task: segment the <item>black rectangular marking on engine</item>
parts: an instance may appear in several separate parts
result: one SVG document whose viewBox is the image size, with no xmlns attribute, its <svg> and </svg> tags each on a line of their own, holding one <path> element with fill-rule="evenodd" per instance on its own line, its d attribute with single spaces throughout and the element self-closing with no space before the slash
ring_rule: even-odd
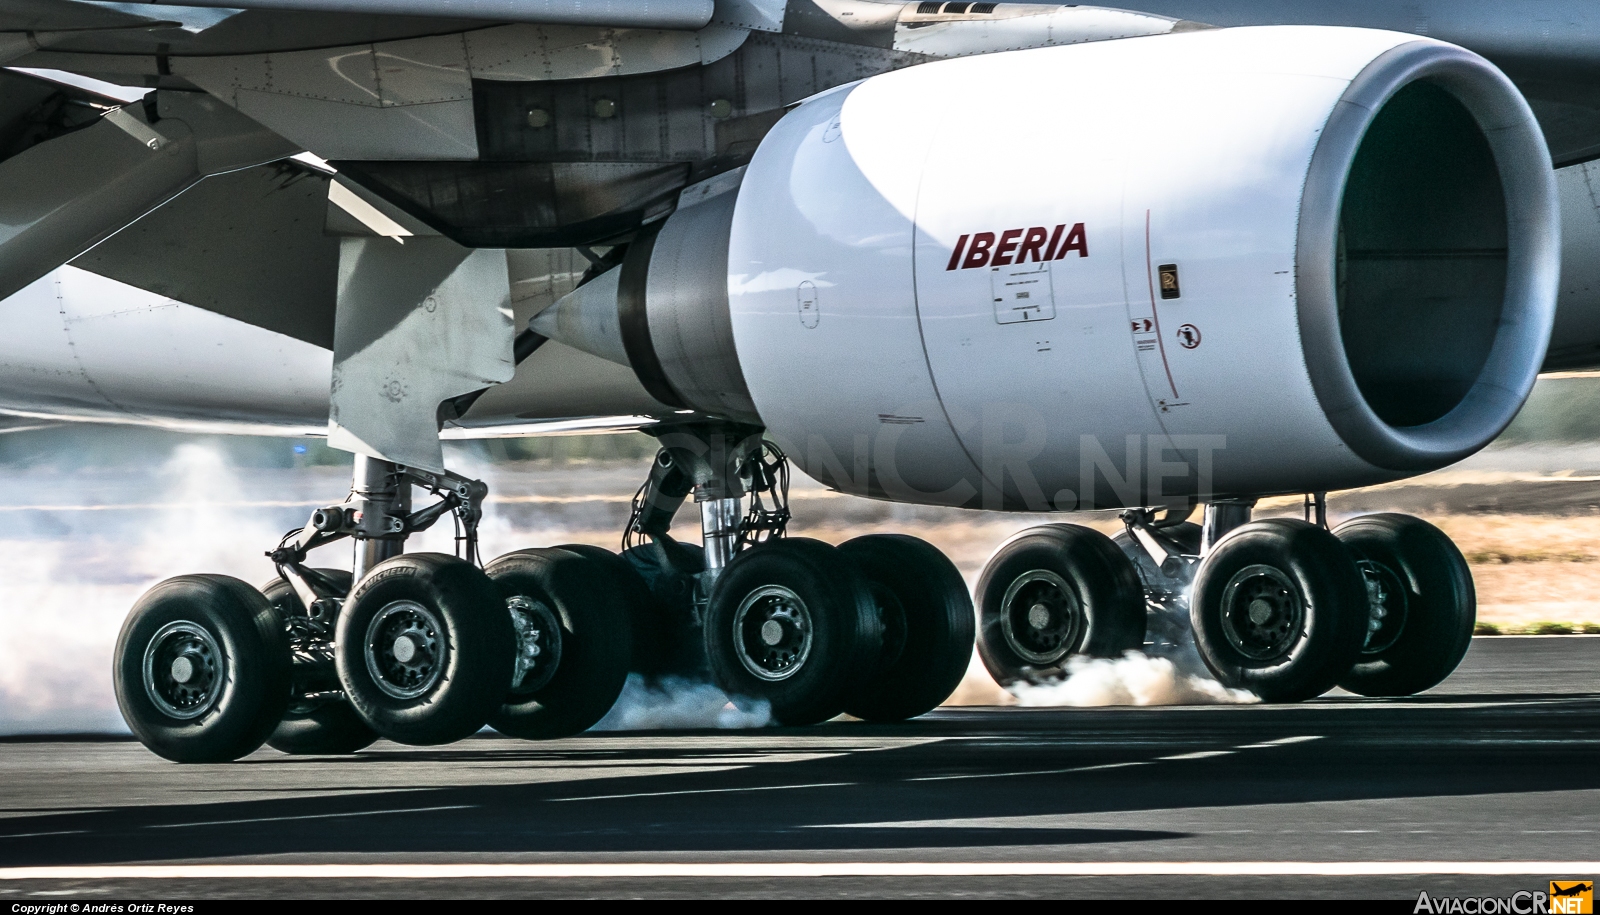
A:
<svg viewBox="0 0 1600 915">
<path fill-rule="evenodd" d="M 1163 264 L 1158 267 L 1160 298 L 1165 299 L 1176 299 L 1180 297 L 1180 290 L 1177 264 Z"/>
</svg>

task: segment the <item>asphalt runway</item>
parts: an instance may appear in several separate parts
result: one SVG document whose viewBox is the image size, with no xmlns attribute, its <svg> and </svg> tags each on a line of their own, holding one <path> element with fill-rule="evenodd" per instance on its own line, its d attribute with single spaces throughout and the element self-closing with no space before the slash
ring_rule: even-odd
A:
<svg viewBox="0 0 1600 915">
<path fill-rule="evenodd" d="M 431 750 L 383 743 L 350 758 L 293 758 L 266 749 L 232 766 L 183 767 L 159 760 L 129 740 L 86 739 L 0 741 L 0 896 L 90 900 L 331 897 L 744 896 L 754 897 L 913 896 L 1171 898 L 1276 897 L 1414 898 L 1544 890 L 1546 879 L 1600 877 L 1548 868 L 1600 866 L 1600 637 L 1478 638 L 1458 674 L 1436 691 L 1404 701 L 1374 701 L 1338 694 L 1295 706 L 1213 706 L 1130 709 L 949 709 L 894 728 L 844 721 L 794 730 L 613 733 L 538 744 L 485 737 Z"/>
</svg>

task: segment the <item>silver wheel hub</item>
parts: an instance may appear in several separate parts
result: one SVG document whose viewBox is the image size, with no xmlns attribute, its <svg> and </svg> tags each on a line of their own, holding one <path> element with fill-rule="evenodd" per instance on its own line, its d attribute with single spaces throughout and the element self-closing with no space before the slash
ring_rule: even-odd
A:
<svg viewBox="0 0 1600 915">
<path fill-rule="evenodd" d="M 1362 573 L 1368 597 L 1369 613 L 1367 630 L 1362 655 L 1371 656 L 1380 654 L 1396 644 L 1404 630 L 1408 615 L 1408 593 L 1402 578 L 1386 565 L 1363 559 L 1356 564 Z"/>
<path fill-rule="evenodd" d="M 439 683 L 448 659 L 448 647 L 442 623 L 432 610 L 414 601 L 398 600 L 384 606 L 369 623 L 364 641 L 364 653 L 369 674 L 382 692 L 396 699 L 411 699 L 422 695 Z"/>
<path fill-rule="evenodd" d="M 514 664 L 511 688 L 514 693 L 526 694 L 536 691 L 546 685 L 555 674 L 561 656 L 562 630 L 555 612 L 545 603 L 526 595 L 517 595 L 507 599 L 507 606 L 517 638 L 517 653 Z"/>
<path fill-rule="evenodd" d="M 396 639 L 392 648 L 392 652 L 397 660 L 402 663 L 411 663 L 419 652 L 418 642 L 408 633 Z"/>
<path fill-rule="evenodd" d="M 1033 664 L 1048 665 L 1058 662 L 1079 645 L 1087 626 L 1084 611 L 1074 589 L 1059 575 L 1046 569 L 1034 569 L 1020 575 L 1009 585 L 1001 602 L 1001 629 L 1007 645 L 1022 659 Z"/>
<path fill-rule="evenodd" d="M 1225 638 L 1234 649 L 1252 661 L 1274 661 L 1288 656 L 1303 635 L 1306 622 L 1305 603 L 1297 586 L 1283 570 L 1264 564 L 1255 564 L 1239 570 L 1224 587 L 1221 604 L 1221 627 Z"/>
<path fill-rule="evenodd" d="M 762 642 L 768 646 L 777 646 L 782 642 L 784 633 L 783 625 L 775 620 L 769 620 L 761 625 L 760 634 Z"/>
<path fill-rule="evenodd" d="M 173 660 L 170 670 L 172 680 L 179 684 L 188 684 L 196 672 L 196 665 L 191 655 L 183 655 Z"/>
<path fill-rule="evenodd" d="M 1043 630 L 1049 627 L 1051 619 L 1049 608 L 1042 604 L 1034 604 L 1028 611 L 1027 620 L 1030 627 L 1036 630 Z"/>
<path fill-rule="evenodd" d="M 143 683 L 147 697 L 164 715 L 181 720 L 195 719 L 211 710 L 220 697 L 227 678 L 226 656 L 211 633 L 199 624 L 186 621 L 167 623 L 159 629 L 147 644 L 142 665 Z"/>
<path fill-rule="evenodd" d="M 766 681 L 781 681 L 794 675 L 804 666 L 812 648 L 813 626 L 809 610 L 804 601 L 793 591 L 780 585 L 767 585 L 752 591 L 741 603 L 735 612 L 732 626 L 735 651 L 742 666 L 754 676 Z"/>
<path fill-rule="evenodd" d="M 1248 615 L 1252 623 L 1259 625 L 1267 623 L 1271 617 L 1273 608 L 1271 604 L 1266 601 L 1257 599 L 1250 603 Z"/>
</svg>

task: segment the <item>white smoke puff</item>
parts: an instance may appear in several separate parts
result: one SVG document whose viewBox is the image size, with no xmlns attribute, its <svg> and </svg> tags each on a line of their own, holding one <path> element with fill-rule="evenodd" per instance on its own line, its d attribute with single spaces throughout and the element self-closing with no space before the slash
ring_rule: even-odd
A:
<svg viewBox="0 0 1600 915">
<path fill-rule="evenodd" d="M 483 514 L 478 526 L 479 558 L 484 564 L 509 552 L 538 545 L 554 545 L 540 542 L 526 531 L 516 528 L 506 517 L 492 497 L 505 491 L 500 472 L 493 464 L 465 449 L 447 447 L 446 463 L 450 470 L 468 478 L 480 480 L 488 486 L 492 499 L 483 506 Z M 457 529 L 452 517 L 447 513 L 427 530 L 408 537 L 406 552 L 438 552 L 453 555 L 459 550 L 455 538 Z M 414 510 L 437 501 L 435 497 L 419 486 L 413 489 Z"/>
<path fill-rule="evenodd" d="M 770 705 L 764 701 L 746 702 L 746 709 L 735 705 L 726 694 L 711 684 L 672 677 L 648 682 L 638 674 L 630 674 L 621 695 L 606 716 L 591 729 L 597 731 L 626 731 L 660 729 L 715 728 L 731 729 L 765 727 L 771 723 Z"/>
<path fill-rule="evenodd" d="M 1082 707 L 1191 705 L 1200 704 L 1238 704 L 1259 702 L 1259 698 L 1245 690 L 1227 688 L 1208 676 L 1183 671 L 1171 657 L 1152 657 L 1136 651 L 1127 651 L 1121 659 L 1099 659 L 1077 656 L 1069 658 L 1064 679 L 1035 684 L 1019 683 L 1009 688 L 1022 706 L 1061 706 Z"/>
<path fill-rule="evenodd" d="M 0 633 L 0 733 L 95 731 L 126 732 L 111 686 L 113 649 L 121 624 L 140 594 L 161 579 L 198 570 L 230 574 L 257 585 L 272 577 L 274 569 L 261 553 L 282 535 L 261 513 L 221 504 L 239 500 L 240 482 L 225 456 L 215 447 L 187 443 L 178 447 L 157 474 L 167 484 L 158 492 L 140 492 L 135 501 L 162 507 L 104 511 L 6 512 L 6 538 L 0 542 Z M 86 474 L 54 478 L 48 491 L 51 504 L 92 506 L 126 488 Z"/>
</svg>

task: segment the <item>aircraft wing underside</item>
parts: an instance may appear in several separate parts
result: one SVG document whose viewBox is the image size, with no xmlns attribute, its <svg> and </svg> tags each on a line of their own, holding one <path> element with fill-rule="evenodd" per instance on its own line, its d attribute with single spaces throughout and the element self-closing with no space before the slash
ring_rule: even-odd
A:
<svg viewBox="0 0 1600 915">
<path fill-rule="evenodd" d="M 1578 3 L 1415 3 L 1228 0 L 1139 0 L 1138 11 L 1024 4 L 888 3 L 863 0 L 705 0 L 514 3 L 466 0 L 261 0 L 249 9 L 75 0 L 0 0 L 0 58 L 15 67 L 60 71 L 150 90 L 140 106 L 14 71 L 0 71 L 0 180 L 28 191 L 1 201 L 0 296 L 20 291 L 63 263 L 171 302 L 219 315 L 321 351 L 336 350 L 343 245 L 388 250 L 505 251 L 508 323 L 514 331 L 580 283 L 616 267 L 628 243 L 683 205 L 683 191 L 737 178 L 769 131 L 800 102 L 846 84 L 939 59 L 1235 26 L 1301 24 L 1380 28 L 1440 38 L 1482 53 L 1510 75 L 1536 114 L 1554 164 L 1563 168 L 1561 186 L 1569 238 L 1600 237 L 1585 161 L 1600 154 L 1600 11 Z M 559 341 L 527 354 L 511 381 L 493 386 L 450 421 L 516 428 L 518 423 L 609 415 L 666 415 L 675 405 L 628 366 Z M 1549 368 L 1579 368 L 1600 362 L 1600 312 L 1586 292 L 1585 258 L 1570 258 L 1580 284 L 1565 287 Z M 77 409 L 85 416 L 146 415 L 99 387 Z M 141 149 L 195 151 L 181 168 L 132 162 Z M 327 405 L 312 399 L 277 419 L 303 426 Z M 1092 85 L 1051 86 L 1056 93 L 1093 92 Z M 27 397 L 0 401 L 0 409 L 22 410 Z M 1528 29 L 1554 15 L 1560 27 Z M 486 368 L 470 378 L 501 380 Z"/>
</svg>

